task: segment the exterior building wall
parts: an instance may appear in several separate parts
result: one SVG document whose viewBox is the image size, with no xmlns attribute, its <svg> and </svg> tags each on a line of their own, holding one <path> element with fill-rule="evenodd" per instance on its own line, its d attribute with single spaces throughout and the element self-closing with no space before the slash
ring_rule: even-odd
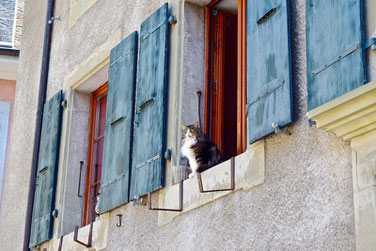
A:
<svg viewBox="0 0 376 251">
<path fill-rule="evenodd" d="M 103 216 L 108 225 L 102 238 L 107 238 L 106 250 L 193 250 L 197 249 L 226 250 L 282 250 L 351 250 L 355 248 L 352 162 L 350 145 L 333 135 L 310 127 L 305 115 L 307 111 L 305 16 L 305 0 L 291 0 L 291 18 L 294 103 L 296 121 L 288 127 L 292 135 L 276 134 L 268 136 L 264 141 L 265 170 L 263 183 L 249 189 L 234 192 L 176 217 L 170 222 L 162 226 L 158 224 L 161 215 L 142 206 L 134 206 L 129 203 L 111 211 Z M 63 19 L 54 23 L 47 99 L 62 89 L 73 98 L 75 90 L 85 84 L 96 64 L 90 65 L 93 61 L 105 65 L 109 54 L 108 45 L 119 42 L 133 31 L 138 30 L 141 22 L 167 1 L 159 0 L 112 1 L 108 0 L 90 1 L 73 24 L 69 17 L 75 2 L 85 3 L 85 1 L 67 1 L 57 0 L 55 14 Z M 34 135 L 43 38 L 44 17 L 45 1 L 37 0 L 26 0 L 21 58 L 18 83 L 28 88 L 17 88 L 13 130 L 10 144 L 8 164 L 10 168 L 6 175 L 7 182 L 4 187 L 3 214 L 0 223 L 0 243 L 9 250 L 22 250 L 25 224 Z M 204 33 L 204 12 L 198 1 L 184 1 L 170 0 L 169 4 L 173 14 L 177 17 L 178 23 L 171 28 L 170 83 L 170 96 L 168 145 L 174 149 L 174 157 L 167 167 L 167 187 L 172 186 L 171 165 L 178 165 L 180 122 L 188 123 L 196 118 L 197 104 L 195 90 L 203 91 Z M 72 155 L 77 161 L 87 156 L 75 156 L 72 151 L 66 152 L 72 146 L 68 140 L 61 145 L 67 155 L 61 157 L 59 178 L 64 177 L 65 181 L 59 180 L 57 204 L 64 213 L 66 199 L 64 195 L 69 187 L 67 180 L 68 170 L 79 167 L 68 161 Z M 66 213 L 66 218 L 55 220 L 54 240 L 42 246 L 56 245 L 56 239 L 62 234 L 67 234 L 76 222 L 69 222 L 70 215 Z M 119 212 L 124 216 L 121 228 L 116 226 Z M 155 192 L 153 202 L 158 203 L 161 193 Z M 66 132 L 71 128 L 67 121 Z M 375 61 L 370 54 L 368 60 Z"/>
</svg>

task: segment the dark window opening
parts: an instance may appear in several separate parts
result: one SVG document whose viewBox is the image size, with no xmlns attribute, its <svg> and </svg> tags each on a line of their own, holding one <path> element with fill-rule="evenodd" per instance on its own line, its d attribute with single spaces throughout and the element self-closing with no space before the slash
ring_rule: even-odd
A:
<svg viewBox="0 0 376 251">
<path fill-rule="evenodd" d="M 245 141 L 245 87 L 244 89 L 245 81 L 243 69 L 245 70 L 243 56 L 238 55 L 245 55 L 245 49 L 241 42 L 245 39 L 241 36 L 245 31 L 242 26 L 245 21 L 243 8 L 246 6 L 242 2 L 238 11 L 238 0 L 215 0 L 207 8 L 207 22 L 206 29 L 207 35 L 206 39 L 207 47 L 206 58 L 207 76 L 206 93 L 205 122 L 205 131 L 209 137 L 217 146 L 221 153 L 224 160 L 227 160 L 232 157 L 245 151 L 246 146 Z"/>
</svg>

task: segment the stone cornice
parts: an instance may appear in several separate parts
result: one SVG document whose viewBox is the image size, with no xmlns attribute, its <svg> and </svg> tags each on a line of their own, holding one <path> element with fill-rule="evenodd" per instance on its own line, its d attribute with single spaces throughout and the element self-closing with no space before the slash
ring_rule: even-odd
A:
<svg viewBox="0 0 376 251">
<path fill-rule="evenodd" d="M 355 141 L 367 135 L 372 135 L 376 133 L 376 81 L 373 81 L 327 103 L 308 112 L 307 114 L 308 118 L 316 123 L 314 127 L 330 132 L 332 132 L 346 141 Z"/>
</svg>

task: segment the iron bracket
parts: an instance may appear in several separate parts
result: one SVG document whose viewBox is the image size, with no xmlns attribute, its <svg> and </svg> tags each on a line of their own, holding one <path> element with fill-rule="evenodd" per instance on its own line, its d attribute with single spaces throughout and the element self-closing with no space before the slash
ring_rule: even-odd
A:
<svg viewBox="0 0 376 251">
<path fill-rule="evenodd" d="M 203 189 L 203 185 L 202 180 L 201 173 L 197 173 L 197 179 L 200 193 L 218 192 L 225 191 L 233 191 L 235 188 L 235 159 L 233 156 L 231 159 L 231 166 L 230 175 L 231 183 L 231 187 L 226 189 L 221 189 L 205 190 Z"/>
<path fill-rule="evenodd" d="M 152 205 L 151 192 L 148 192 L 148 204 L 149 210 L 167 211 L 172 212 L 181 212 L 183 209 L 183 181 L 179 182 L 179 208 L 177 209 L 158 208 L 154 208 Z"/>
<path fill-rule="evenodd" d="M 88 248 L 92 247 L 92 236 L 93 226 L 93 222 L 90 223 L 90 228 L 88 237 L 88 241 L 87 244 L 82 242 L 78 240 L 78 234 L 79 226 L 75 226 L 73 241 L 78 243 Z"/>
</svg>

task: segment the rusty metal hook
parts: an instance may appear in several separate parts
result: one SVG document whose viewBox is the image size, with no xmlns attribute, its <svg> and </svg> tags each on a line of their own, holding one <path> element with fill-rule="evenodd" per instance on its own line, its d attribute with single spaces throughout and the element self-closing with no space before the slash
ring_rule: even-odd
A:
<svg viewBox="0 0 376 251">
<path fill-rule="evenodd" d="M 122 214 L 118 213 L 120 214 L 117 214 L 118 218 L 118 223 L 116 225 L 117 227 L 121 227 L 122 221 L 121 222 Z"/>
</svg>

